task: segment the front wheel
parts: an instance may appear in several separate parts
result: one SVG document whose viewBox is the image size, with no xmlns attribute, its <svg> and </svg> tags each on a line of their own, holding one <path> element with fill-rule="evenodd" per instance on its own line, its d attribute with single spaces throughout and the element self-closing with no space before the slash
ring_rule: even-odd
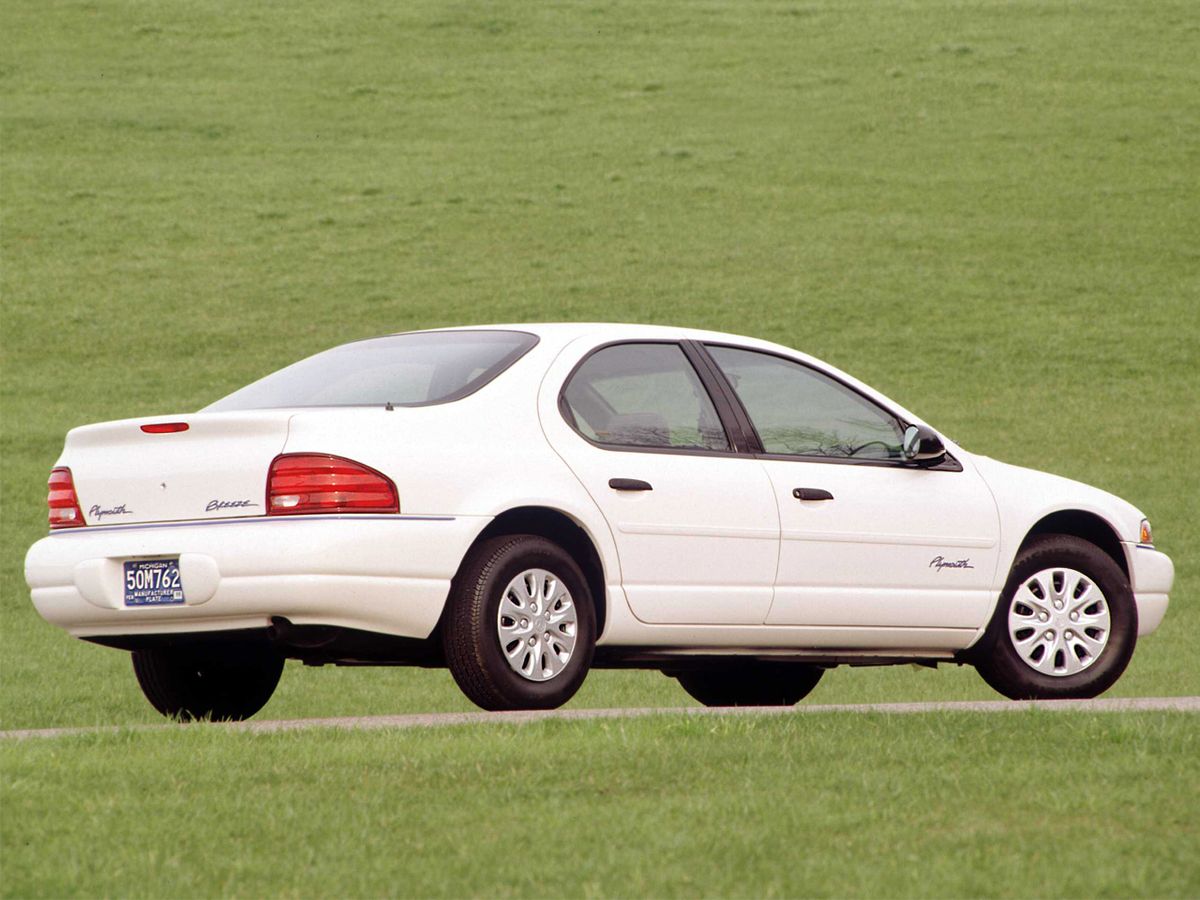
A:
<svg viewBox="0 0 1200 900">
<path fill-rule="evenodd" d="M 1010 699 L 1082 699 L 1095 697 L 1107 690 L 1121 676 L 1134 651 L 1138 626 L 1136 605 L 1128 579 L 1115 561 L 1095 545 L 1074 536 L 1050 535 L 1037 538 L 1019 553 L 986 633 L 973 652 L 976 668 L 987 683 Z"/>
<path fill-rule="evenodd" d="M 790 706 L 807 696 L 819 681 L 825 670 L 816 666 L 755 660 L 734 663 L 701 670 L 677 672 L 675 676 L 685 691 L 696 700 L 708 707 L 768 706 Z"/>
<path fill-rule="evenodd" d="M 279 681 L 284 663 L 283 656 L 267 648 L 230 646 L 226 647 L 213 646 L 202 648 L 162 648 L 137 650 L 132 653 L 133 668 L 142 691 L 153 707 L 165 716 L 186 721 L 204 719 L 219 720 L 244 720 L 258 712 L 271 697 Z"/>
<path fill-rule="evenodd" d="M 531 535 L 510 535 L 487 540 L 471 554 L 453 583 L 442 641 L 448 667 L 461 690 L 477 705 L 487 710 L 553 709 L 567 702 L 580 687 L 590 667 L 596 636 L 595 610 L 587 581 L 573 558 L 562 548 L 547 539 Z"/>
</svg>

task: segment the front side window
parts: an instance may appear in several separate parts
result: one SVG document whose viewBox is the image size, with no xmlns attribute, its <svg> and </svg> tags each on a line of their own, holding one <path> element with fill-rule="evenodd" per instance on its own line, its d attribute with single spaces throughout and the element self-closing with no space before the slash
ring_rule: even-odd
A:
<svg viewBox="0 0 1200 900">
<path fill-rule="evenodd" d="M 707 346 L 709 352 L 732 385 L 754 424 L 767 454 L 843 459 L 900 460 L 903 428 L 896 418 L 871 401 L 833 379 L 802 364 L 766 353 L 721 346 Z"/>
<path fill-rule="evenodd" d="M 730 450 L 730 445 L 711 399 L 680 346 L 673 344 L 631 343 L 602 348 L 587 358 L 572 375 L 563 392 L 564 403 L 576 429 L 592 441 L 606 445 L 688 450 Z"/>
<path fill-rule="evenodd" d="M 205 411 L 225 411 L 269 408 L 374 405 L 414 406 L 453 401 L 481 388 L 535 345 L 538 339 L 529 333 L 499 330 L 457 331 L 409 333 L 359 341 L 329 349 L 271 374 L 209 405 Z"/>
</svg>

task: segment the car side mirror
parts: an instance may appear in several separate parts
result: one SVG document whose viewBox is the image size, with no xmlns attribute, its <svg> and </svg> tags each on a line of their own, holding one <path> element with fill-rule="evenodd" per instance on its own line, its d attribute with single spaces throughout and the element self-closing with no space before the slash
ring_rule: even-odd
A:
<svg viewBox="0 0 1200 900">
<path fill-rule="evenodd" d="M 904 434 L 902 448 L 903 457 L 907 461 L 922 465 L 930 465 L 938 463 L 945 458 L 947 452 L 941 439 L 934 431 L 926 426 L 914 424 L 908 427 Z"/>
</svg>

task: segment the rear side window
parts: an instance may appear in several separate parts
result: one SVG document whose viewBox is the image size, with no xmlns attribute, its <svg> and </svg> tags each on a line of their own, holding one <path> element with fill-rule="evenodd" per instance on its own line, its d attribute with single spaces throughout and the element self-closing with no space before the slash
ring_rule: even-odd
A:
<svg viewBox="0 0 1200 900">
<path fill-rule="evenodd" d="M 207 412 L 289 407 L 378 405 L 417 406 L 448 402 L 473 394 L 537 344 L 536 336 L 522 332 L 495 330 L 407 333 L 354 342 L 319 353 L 267 376 L 205 407 Z"/>
<path fill-rule="evenodd" d="M 716 411 L 697 374 L 678 344 L 629 343 L 602 348 L 587 358 L 572 375 L 563 392 L 563 401 L 578 432 L 596 443 L 618 446 L 702 450 L 730 450 L 730 445 Z"/>
</svg>

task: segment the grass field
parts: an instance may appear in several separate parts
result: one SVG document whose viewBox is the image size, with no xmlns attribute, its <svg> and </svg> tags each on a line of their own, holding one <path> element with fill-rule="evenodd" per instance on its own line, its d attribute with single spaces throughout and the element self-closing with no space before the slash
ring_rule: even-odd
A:
<svg viewBox="0 0 1200 900">
<path fill-rule="evenodd" d="M 1114 695 L 1200 694 L 1196 495 L 1200 437 L 1200 21 L 1191 2 L 551 2 L 288 3 L 11 2 L 0 3 L 0 227 L 3 374 L 0 378 L 0 728 L 154 721 L 122 654 L 70 640 L 35 616 L 22 580 L 23 551 L 44 532 L 44 481 L 69 427 L 91 421 L 194 409 L 295 358 L 354 337 L 443 324 L 558 319 L 666 322 L 748 333 L 804 348 L 886 391 L 973 450 L 1094 483 L 1141 505 L 1178 569 L 1172 608 L 1160 633 L 1145 639 Z M 1192 719 L 1151 713 L 1127 719 L 1036 723 L 1054 751 L 1038 764 L 1077 792 L 1076 818 L 1058 795 L 1023 807 L 1025 718 L 928 717 L 895 727 L 907 760 L 876 793 L 881 719 L 709 726 L 663 722 L 359 736 L 248 737 L 204 733 L 4 746 L 3 893 L 147 893 L 165 871 L 180 894 L 337 893 L 338 884 L 300 877 L 328 848 L 345 852 L 351 886 L 363 893 L 1197 894 L 1196 795 Z M 474 846 L 501 857 L 473 823 L 466 841 L 411 830 L 404 813 L 429 805 L 444 774 L 455 806 L 436 826 L 484 822 L 506 796 L 497 759 L 543 737 L 561 774 L 591 747 L 616 780 L 571 781 L 572 808 L 613 841 L 598 848 L 577 888 L 501 878 L 463 860 Z M 445 672 L 289 669 L 268 717 L 467 709 Z M 971 670 L 835 670 L 814 693 L 814 702 L 994 697 Z M 1063 827 L 1121 849 L 1098 860 L 1095 882 L 1011 881 L 1036 831 Z M 681 705 L 685 695 L 658 674 L 596 672 L 575 705 Z M 942 818 L 914 819 L 911 796 L 931 797 L 940 770 L 976 764 L 995 777 Z M 209 845 L 190 821 L 221 822 L 265 783 L 279 818 L 247 831 L 254 849 L 239 861 L 234 830 Z M 841 760 L 822 783 L 846 785 L 766 810 L 773 775 L 798 794 L 810 760 Z M 354 839 L 421 857 L 414 881 L 386 880 L 402 870 L 345 850 Z M 295 862 L 272 864 L 270 848 L 291 823 L 340 822 L 349 832 L 307 827 Z M 635 797 L 671 798 L 651 783 L 674 765 L 691 779 L 659 820 Z M 1072 754 L 1098 748 L 1106 778 L 1076 779 Z M 853 825 L 853 843 L 801 822 L 814 811 Z M 409 756 L 428 762 L 412 795 L 393 805 L 412 770 L 388 768 Z M 755 801 L 738 803 L 735 781 L 709 781 L 726 754 Z M 989 803 L 1025 844 L 976 828 Z M 140 835 L 181 834 L 170 848 L 120 841 L 126 823 Z M 652 759 L 645 782 L 619 762 Z M 1038 845 L 1034 868 L 1049 873 L 1049 848 Z"/>
<path fill-rule="evenodd" d="M 840 716 L 563 722 L 385 733 L 320 732 L 274 736 L 226 735 L 203 729 L 29 742 L 6 748 L 5 890 L 15 896 L 99 895 L 157 897 L 208 895 L 618 896 L 1195 896 L 1200 886 L 1194 855 L 1200 840 L 1195 811 L 1200 802 L 1200 735 L 1193 715 L 1029 713 L 999 715 Z M 1171 834 L 1172 840 L 1147 841 L 1147 834 Z"/>
</svg>

